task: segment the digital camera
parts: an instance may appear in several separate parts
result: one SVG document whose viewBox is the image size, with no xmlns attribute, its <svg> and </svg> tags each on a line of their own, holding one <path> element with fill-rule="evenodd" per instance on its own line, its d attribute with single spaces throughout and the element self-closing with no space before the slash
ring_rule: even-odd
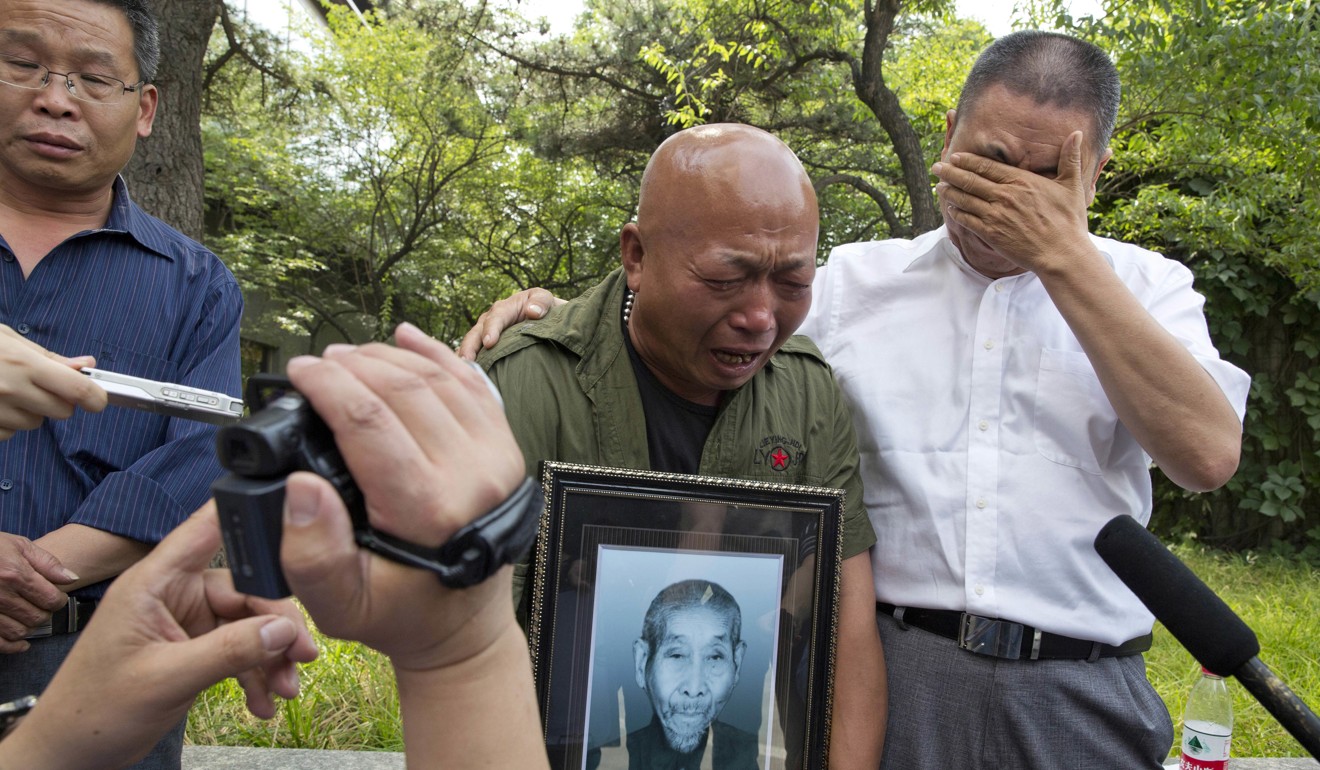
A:
<svg viewBox="0 0 1320 770">
<path fill-rule="evenodd" d="M 338 451 L 332 432 L 302 395 L 297 392 L 286 378 L 261 373 L 250 378 L 246 397 L 254 412 L 237 424 L 222 427 L 217 434 L 217 458 L 228 473 L 213 483 L 212 490 L 218 509 L 222 535 L 236 589 L 247 594 L 277 599 L 291 594 L 279 563 L 286 476 L 295 471 L 311 471 L 328 480 L 336 488 L 350 513 L 355 531 L 366 530 L 367 522 L 364 499 Z"/>
<path fill-rule="evenodd" d="M 529 477 L 500 504 L 463 526 L 439 547 L 424 546 L 370 527 L 363 495 L 351 475 L 327 425 L 286 378 L 262 374 L 249 379 L 247 396 L 255 412 L 239 423 L 221 428 L 217 435 L 217 455 L 222 466 L 230 472 L 212 484 L 235 588 L 247 594 L 278 599 L 291 593 L 279 562 L 287 476 L 294 471 L 309 471 L 327 479 L 341 496 L 349 513 L 357 546 L 403 565 L 433 572 L 444 586 L 458 590 L 481 583 L 505 565 L 522 560 L 535 540 L 543 499 L 539 485 Z M 482 373 L 489 391 L 503 405 L 495 385 Z"/>
</svg>

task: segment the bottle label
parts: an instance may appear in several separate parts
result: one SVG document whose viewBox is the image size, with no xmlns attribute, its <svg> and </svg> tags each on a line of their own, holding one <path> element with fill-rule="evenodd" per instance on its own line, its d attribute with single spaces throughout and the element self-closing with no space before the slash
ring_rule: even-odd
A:
<svg viewBox="0 0 1320 770">
<path fill-rule="evenodd" d="M 1180 770 L 1224 770 L 1228 765 L 1230 745 L 1230 729 L 1220 725 L 1192 720 L 1184 726 L 1181 755 Z"/>
</svg>

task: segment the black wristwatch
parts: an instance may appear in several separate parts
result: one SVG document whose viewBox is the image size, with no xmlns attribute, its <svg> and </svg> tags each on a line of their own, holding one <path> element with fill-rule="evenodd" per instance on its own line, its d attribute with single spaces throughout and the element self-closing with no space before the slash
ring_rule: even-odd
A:
<svg viewBox="0 0 1320 770">
<path fill-rule="evenodd" d="M 437 548 L 428 548 L 368 527 L 356 531 L 356 540 L 360 546 L 402 564 L 435 572 L 442 583 L 451 588 L 466 588 L 483 582 L 504 566 L 522 560 L 535 540 L 544 499 L 540 487 L 530 476 L 499 506 L 459 530 L 449 541 Z"/>
</svg>

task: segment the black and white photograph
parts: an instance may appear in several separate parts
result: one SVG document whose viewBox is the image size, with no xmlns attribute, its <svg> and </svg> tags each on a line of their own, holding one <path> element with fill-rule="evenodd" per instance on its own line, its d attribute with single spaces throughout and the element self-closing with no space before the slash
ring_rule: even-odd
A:
<svg viewBox="0 0 1320 770">
<path fill-rule="evenodd" d="M 771 554 L 684 553 L 601 545 L 598 551 L 598 583 L 592 632 L 584 768 L 609 768 L 698 766 L 707 755 L 720 767 L 739 770 L 768 767 L 773 735 L 774 661 L 778 634 L 783 556 Z"/>
<path fill-rule="evenodd" d="M 546 505 L 528 587 L 532 594 L 529 640 L 547 747 L 554 770 L 640 770 L 708 767 L 717 770 L 789 770 L 822 768 L 827 755 L 840 559 L 841 494 L 838 490 L 546 462 L 541 469 Z"/>
</svg>

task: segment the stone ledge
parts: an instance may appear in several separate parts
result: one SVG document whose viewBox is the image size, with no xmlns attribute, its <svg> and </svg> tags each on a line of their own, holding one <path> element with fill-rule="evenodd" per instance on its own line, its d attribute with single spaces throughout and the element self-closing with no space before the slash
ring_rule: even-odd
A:
<svg viewBox="0 0 1320 770">
<path fill-rule="evenodd" d="M 338 751 L 298 749 L 274 749 L 243 747 L 185 746 L 183 752 L 182 770 L 404 770 L 405 762 L 403 753 Z M 1234 758 L 1229 762 L 1231 770 L 1318 770 L 1320 762 L 1306 758 Z M 1165 767 L 1177 767 L 1176 762 Z"/>
<path fill-rule="evenodd" d="M 182 770 L 405 770 L 405 760 L 403 753 L 342 751 L 299 749 L 280 749 L 220 746 L 184 746 L 182 760 Z"/>
<path fill-rule="evenodd" d="M 1233 757 L 1228 762 L 1229 770 L 1315 770 L 1320 767 L 1320 763 L 1313 759 L 1307 758 L 1241 758 Z M 1165 767 L 1178 768 L 1178 762 L 1174 760 L 1170 763 L 1166 763 Z"/>
</svg>

